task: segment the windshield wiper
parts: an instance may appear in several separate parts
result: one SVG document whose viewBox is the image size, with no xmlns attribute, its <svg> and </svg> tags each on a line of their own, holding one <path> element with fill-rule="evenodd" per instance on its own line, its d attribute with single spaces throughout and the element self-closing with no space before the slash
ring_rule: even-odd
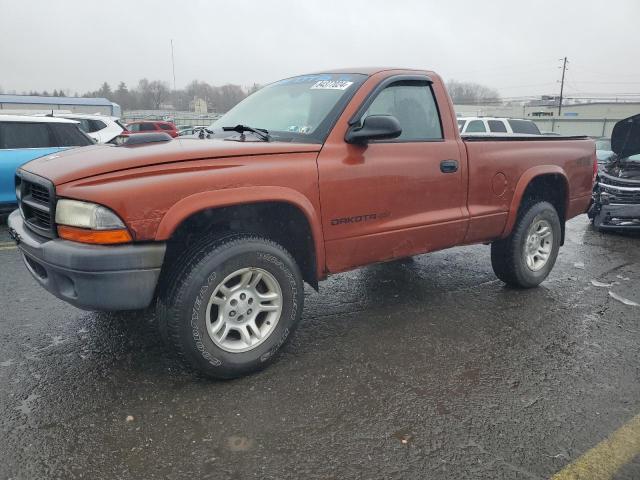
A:
<svg viewBox="0 0 640 480">
<path fill-rule="evenodd" d="M 234 131 L 242 135 L 246 132 L 250 132 L 253 133 L 261 139 L 267 142 L 269 142 L 271 138 L 268 131 L 264 129 L 255 128 L 245 125 L 240 124 L 233 127 L 222 127 L 222 131 Z"/>
</svg>

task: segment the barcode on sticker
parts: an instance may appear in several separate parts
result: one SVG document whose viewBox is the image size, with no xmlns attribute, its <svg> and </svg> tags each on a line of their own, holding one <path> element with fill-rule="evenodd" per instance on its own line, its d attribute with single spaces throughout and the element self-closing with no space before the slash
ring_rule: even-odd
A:
<svg viewBox="0 0 640 480">
<path fill-rule="evenodd" d="M 345 90 L 354 83 L 350 81 L 346 81 L 338 80 L 340 81 L 328 80 L 323 80 L 317 82 L 311 86 L 311 89 L 326 89 L 341 90 Z"/>
</svg>

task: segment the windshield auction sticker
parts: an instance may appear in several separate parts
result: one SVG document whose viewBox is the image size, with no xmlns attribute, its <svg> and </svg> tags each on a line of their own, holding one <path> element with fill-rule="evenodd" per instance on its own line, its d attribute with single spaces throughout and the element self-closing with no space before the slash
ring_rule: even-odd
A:
<svg viewBox="0 0 640 480">
<path fill-rule="evenodd" d="M 345 81 L 341 80 L 337 81 L 331 80 L 323 80 L 317 82 L 310 87 L 312 89 L 320 89 L 341 90 L 345 90 L 350 87 L 354 83 L 351 81 Z"/>
</svg>

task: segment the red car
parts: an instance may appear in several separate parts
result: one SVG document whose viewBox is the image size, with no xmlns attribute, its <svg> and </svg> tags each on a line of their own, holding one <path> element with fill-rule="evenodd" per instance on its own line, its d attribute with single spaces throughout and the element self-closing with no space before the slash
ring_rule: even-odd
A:
<svg viewBox="0 0 640 480">
<path fill-rule="evenodd" d="M 177 137 L 179 132 L 173 123 L 164 121 L 137 121 L 126 124 L 126 130 L 121 133 L 119 137 L 124 137 L 124 139 L 133 134 L 142 133 L 163 132 L 168 134 L 172 137 Z"/>
</svg>

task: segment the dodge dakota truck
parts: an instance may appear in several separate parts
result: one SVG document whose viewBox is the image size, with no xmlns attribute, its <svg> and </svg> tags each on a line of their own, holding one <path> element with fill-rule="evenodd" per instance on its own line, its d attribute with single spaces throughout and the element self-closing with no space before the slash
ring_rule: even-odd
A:
<svg viewBox="0 0 640 480">
<path fill-rule="evenodd" d="M 584 137 L 460 137 L 453 106 L 441 79 L 435 72 L 403 69 L 349 69 L 292 77 L 270 84 L 245 99 L 214 123 L 202 137 L 171 139 L 162 133 L 136 136 L 119 146 L 98 145 L 42 157 L 23 166 L 15 176 L 19 207 L 7 220 L 30 273 L 48 292 L 80 308 L 94 310 L 131 310 L 155 307 L 160 334 L 184 360 L 207 376 L 232 379 L 258 370 L 271 363 L 295 330 L 303 312 L 304 282 L 314 288 L 328 275 L 366 265 L 468 244 L 491 244 L 491 263 L 498 278 L 516 288 L 536 287 L 549 275 L 565 237 L 565 221 L 588 210 L 597 166 L 594 142 Z"/>
</svg>

